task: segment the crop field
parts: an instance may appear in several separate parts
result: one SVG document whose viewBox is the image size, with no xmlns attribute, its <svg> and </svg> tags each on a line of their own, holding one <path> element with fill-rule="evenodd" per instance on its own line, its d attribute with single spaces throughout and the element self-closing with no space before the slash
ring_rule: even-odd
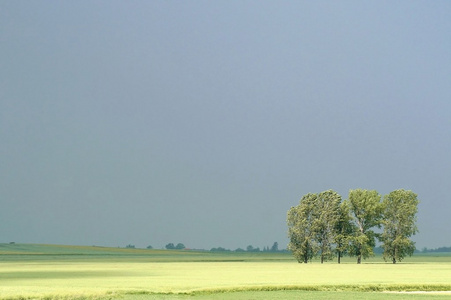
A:
<svg viewBox="0 0 451 300">
<path fill-rule="evenodd" d="M 451 299 L 451 255 L 416 255 L 398 264 L 385 263 L 379 256 L 357 265 L 354 259 L 348 258 L 340 265 L 335 262 L 299 264 L 287 253 L 241 253 L 229 252 L 219 253 L 196 251 L 178 251 L 47 245 L 0 244 L 0 299 L 123 299 L 127 300 L 146 299 L 353 299 Z"/>
</svg>

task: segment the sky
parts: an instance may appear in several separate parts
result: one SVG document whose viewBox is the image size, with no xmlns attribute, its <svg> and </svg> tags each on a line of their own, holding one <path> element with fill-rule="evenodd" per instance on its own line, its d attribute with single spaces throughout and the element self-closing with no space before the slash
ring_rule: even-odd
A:
<svg viewBox="0 0 451 300">
<path fill-rule="evenodd" d="M 184 243 L 186 247 L 209 249 L 213 247 L 238 248 L 270 246 L 277 241 L 282 249 L 288 244 L 286 214 L 304 195 L 333 189 L 346 199 L 351 188 L 376 189 L 382 196 L 400 187 L 418 193 L 418 234 L 413 238 L 418 248 L 451 246 L 451 180 L 451 1 L 430 1 L 0 1 L 0 242 L 43 243 L 79 245 L 163 247 L 168 243 Z"/>
</svg>

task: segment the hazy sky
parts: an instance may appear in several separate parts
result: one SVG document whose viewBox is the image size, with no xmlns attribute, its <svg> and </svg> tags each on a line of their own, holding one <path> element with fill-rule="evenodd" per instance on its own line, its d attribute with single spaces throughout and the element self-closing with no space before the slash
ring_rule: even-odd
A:
<svg viewBox="0 0 451 300">
<path fill-rule="evenodd" d="M 414 239 L 419 247 L 451 246 L 451 1 L 0 1 L 0 242 L 48 243 L 117 246 L 133 245 L 160 248 L 170 242 L 181 242 L 191 248 L 270 246 L 277 240 L 281 249 L 287 245 L 286 213 L 306 193 L 334 189 L 346 199 L 349 189 L 375 189 L 384 195 L 398 188 L 410 189 L 418 194 L 420 201 L 418 220 L 419 233 Z"/>
</svg>

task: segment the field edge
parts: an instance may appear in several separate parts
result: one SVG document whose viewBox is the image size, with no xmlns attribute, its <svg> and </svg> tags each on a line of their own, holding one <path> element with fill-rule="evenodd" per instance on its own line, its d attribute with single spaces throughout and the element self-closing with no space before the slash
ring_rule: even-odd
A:
<svg viewBox="0 0 451 300">
<path fill-rule="evenodd" d="M 406 284 L 402 285 L 382 284 L 368 284 L 366 285 L 297 285 L 273 286 L 269 285 L 261 286 L 240 286 L 224 288 L 209 288 L 178 292 L 157 292 L 146 290 L 124 291 L 124 294 L 129 295 L 182 295 L 191 296 L 226 293 L 241 292 L 253 292 L 276 291 L 307 291 L 330 292 L 411 292 L 451 292 L 451 284 L 419 284 Z"/>
</svg>

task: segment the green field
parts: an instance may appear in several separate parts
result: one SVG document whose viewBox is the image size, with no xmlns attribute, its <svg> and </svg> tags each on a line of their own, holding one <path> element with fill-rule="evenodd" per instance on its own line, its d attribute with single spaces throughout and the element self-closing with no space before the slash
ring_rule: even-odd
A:
<svg viewBox="0 0 451 300">
<path fill-rule="evenodd" d="M 289 253 L 215 253 L 209 252 L 153 250 L 93 247 L 13 244 L 0 244 L 0 299 L 219 299 L 347 299 L 351 298 L 378 299 L 444 299 L 451 298 L 451 268 L 451 255 L 417 255 L 398 264 L 385 263 L 380 257 L 375 257 L 357 266 L 354 259 L 346 259 L 341 265 L 335 262 L 302 264 L 298 264 Z M 420 291 L 429 293 L 410 293 Z"/>
</svg>

